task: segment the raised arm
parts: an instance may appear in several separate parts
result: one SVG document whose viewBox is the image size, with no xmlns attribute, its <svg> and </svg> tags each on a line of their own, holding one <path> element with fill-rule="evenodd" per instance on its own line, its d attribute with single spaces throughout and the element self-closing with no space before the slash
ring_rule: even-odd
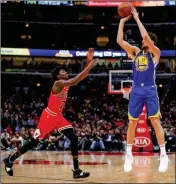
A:
<svg viewBox="0 0 176 184">
<path fill-rule="evenodd" d="M 84 67 L 84 70 L 88 65 L 93 59 L 94 55 L 94 48 L 89 48 L 88 50 L 87 57 L 87 61 Z"/>
<path fill-rule="evenodd" d="M 56 81 L 52 88 L 52 90 L 54 94 L 58 94 L 64 87 L 69 86 L 73 86 L 77 84 L 81 81 L 87 77 L 89 72 L 94 65 L 96 61 L 97 60 L 93 60 L 94 53 L 94 49 L 90 48 L 88 51 L 87 58 L 87 62 L 86 66 L 82 72 L 75 77 L 71 79 L 67 80 L 60 80 Z"/>
<path fill-rule="evenodd" d="M 133 46 L 124 40 L 124 32 L 123 34 L 124 26 L 125 22 L 129 20 L 131 17 L 132 16 L 127 16 L 129 17 L 123 18 L 121 19 L 120 22 L 117 35 L 117 43 L 128 53 L 133 56 L 137 55 L 136 54 L 139 50 L 139 48 L 135 46 Z"/>
<path fill-rule="evenodd" d="M 133 16 L 138 26 L 142 37 L 145 45 L 148 46 L 148 47 L 154 55 L 154 57 L 158 62 L 161 54 L 160 48 L 159 50 L 158 46 L 157 48 L 154 43 L 151 39 L 148 33 L 140 20 L 137 12 L 135 8 L 133 7 L 131 7 Z"/>
<path fill-rule="evenodd" d="M 88 76 L 88 74 L 92 67 L 94 66 L 96 59 L 92 60 L 84 70 L 79 74 L 75 77 L 71 79 L 67 80 L 60 80 L 55 83 L 55 87 L 63 88 L 64 87 L 69 86 L 73 86 L 77 84 Z"/>
</svg>

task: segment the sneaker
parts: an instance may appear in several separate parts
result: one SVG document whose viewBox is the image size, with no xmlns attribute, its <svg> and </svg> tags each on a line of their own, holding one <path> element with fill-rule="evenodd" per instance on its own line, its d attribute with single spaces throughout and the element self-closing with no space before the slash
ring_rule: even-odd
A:
<svg viewBox="0 0 176 184">
<path fill-rule="evenodd" d="M 124 170 L 126 172 L 130 172 L 132 169 L 132 164 L 134 160 L 133 156 L 128 154 L 127 156 L 127 153 L 125 157 Z"/>
<path fill-rule="evenodd" d="M 13 168 L 12 170 L 13 162 L 12 164 L 9 160 L 9 157 L 4 159 L 5 169 L 6 173 L 10 176 L 13 176 Z"/>
<path fill-rule="evenodd" d="M 90 173 L 86 172 L 81 171 L 83 170 L 78 169 L 74 171 L 73 169 L 73 178 L 86 178 L 90 176 Z"/>
<path fill-rule="evenodd" d="M 163 155 L 161 156 L 160 157 L 160 163 L 158 171 L 161 172 L 166 172 L 168 168 L 169 159 L 167 155 Z"/>
</svg>

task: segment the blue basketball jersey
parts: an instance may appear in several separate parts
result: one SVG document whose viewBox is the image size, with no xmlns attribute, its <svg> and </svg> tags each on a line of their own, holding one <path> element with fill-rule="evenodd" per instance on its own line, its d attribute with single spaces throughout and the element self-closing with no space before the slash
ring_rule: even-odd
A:
<svg viewBox="0 0 176 184">
<path fill-rule="evenodd" d="M 134 60 L 133 67 L 133 85 L 136 86 L 143 86 L 156 85 L 155 82 L 155 72 L 157 64 L 158 63 L 154 63 L 153 59 L 150 53 L 149 52 L 145 53 L 143 51 L 139 51 L 139 52 L 135 58 Z"/>
<path fill-rule="evenodd" d="M 134 60 L 133 67 L 133 86 L 130 94 L 129 107 L 128 106 L 129 119 L 133 120 L 137 120 L 142 112 L 144 105 L 146 105 L 148 117 L 150 118 L 155 117 L 159 117 L 160 115 L 159 104 L 159 100 L 157 92 L 157 87 L 155 83 L 155 72 L 157 64 L 157 63 L 154 62 L 152 57 L 150 53 L 149 52 L 145 53 L 142 51 L 140 51 Z"/>
</svg>

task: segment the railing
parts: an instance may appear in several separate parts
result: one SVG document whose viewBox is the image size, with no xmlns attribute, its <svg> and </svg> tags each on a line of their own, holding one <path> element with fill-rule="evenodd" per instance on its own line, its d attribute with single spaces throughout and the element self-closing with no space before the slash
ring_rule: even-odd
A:
<svg viewBox="0 0 176 184">
<path fill-rule="evenodd" d="M 42 24 L 47 25 L 45 24 L 50 25 L 71 25 L 69 26 L 74 25 L 72 26 L 77 25 L 84 25 L 89 26 L 96 25 L 98 24 L 91 22 L 93 23 L 83 23 L 85 22 L 80 23 L 76 22 L 72 23 L 64 22 L 48 22 L 32 21 L 24 21 L 8 20 L 2 20 L 2 22 L 7 23 L 20 23 L 25 24 L 23 23 L 34 24 Z M 166 25 L 167 26 L 171 26 L 176 25 L 176 22 L 167 22 L 165 23 L 144 23 L 145 26 L 156 26 L 154 27 Z M 130 23 L 125 24 L 130 27 L 134 27 L 132 26 L 136 27 L 137 25 L 138 24 Z M 114 26 L 118 26 L 120 24 L 118 23 L 111 23 L 110 25 Z"/>
<path fill-rule="evenodd" d="M 31 72 L 7 72 L 1 71 L 1 74 L 14 75 L 27 75 L 42 76 L 51 77 L 51 73 L 47 73 Z M 176 76 L 176 73 L 156 73 L 156 77 L 163 78 L 172 78 L 170 77 Z M 108 78 L 109 74 L 110 73 L 90 73 L 89 76 L 98 76 L 102 77 L 107 76 Z M 73 76 L 77 75 L 77 73 L 71 73 L 68 75 Z M 123 74 L 124 73 L 120 73 L 122 77 Z M 118 71 L 123 71 L 121 70 L 120 70 Z M 125 77 L 125 72 L 124 75 Z"/>
</svg>

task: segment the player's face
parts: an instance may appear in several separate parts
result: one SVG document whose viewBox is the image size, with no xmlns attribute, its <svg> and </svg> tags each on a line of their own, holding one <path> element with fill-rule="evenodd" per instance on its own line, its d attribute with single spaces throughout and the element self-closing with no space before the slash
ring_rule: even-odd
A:
<svg viewBox="0 0 176 184">
<path fill-rule="evenodd" d="M 64 70 L 60 70 L 59 75 L 61 79 L 68 79 L 68 73 Z"/>
<path fill-rule="evenodd" d="M 144 40 L 143 39 L 141 49 L 144 50 L 145 50 L 149 49 L 147 45 L 146 45 Z M 154 43 L 153 39 L 152 42 Z"/>
<path fill-rule="evenodd" d="M 144 40 L 143 39 L 141 49 L 144 50 L 148 49 L 148 48 L 145 44 Z"/>
</svg>

